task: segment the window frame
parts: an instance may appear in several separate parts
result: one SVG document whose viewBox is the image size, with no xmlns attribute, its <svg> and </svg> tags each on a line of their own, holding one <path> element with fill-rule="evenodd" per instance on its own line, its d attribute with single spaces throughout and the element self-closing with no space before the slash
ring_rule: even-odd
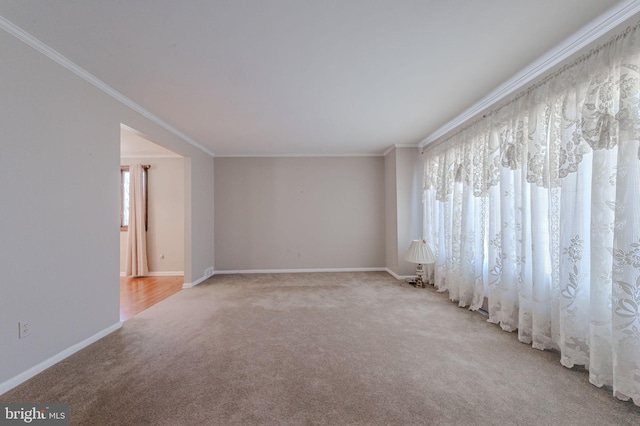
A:
<svg viewBox="0 0 640 426">
<path fill-rule="evenodd" d="M 123 225 L 124 215 L 124 172 L 130 173 L 130 165 L 121 165 L 120 170 L 120 230 L 123 232 L 128 232 L 128 225 Z M 143 179 L 143 193 L 145 208 L 145 231 L 149 230 L 148 229 L 148 167 L 143 167 L 143 171 L 142 175 Z"/>
<path fill-rule="evenodd" d="M 124 176 L 125 172 L 130 172 L 130 166 L 126 165 L 120 167 L 120 231 L 128 231 L 128 225 L 123 225 L 124 221 L 124 182 Z"/>
</svg>

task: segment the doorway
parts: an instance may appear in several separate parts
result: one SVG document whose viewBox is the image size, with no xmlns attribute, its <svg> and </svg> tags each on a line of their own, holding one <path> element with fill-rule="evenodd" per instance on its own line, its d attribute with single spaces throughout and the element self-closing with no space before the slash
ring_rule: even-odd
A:
<svg viewBox="0 0 640 426">
<path fill-rule="evenodd" d="M 180 290 L 184 282 L 185 246 L 185 159 L 180 155 L 152 141 L 133 129 L 121 125 L 121 168 L 137 163 L 149 166 L 147 173 L 147 199 L 146 248 L 149 273 L 142 277 L 126 277 L 126 259 L 128 235 L 128 229 L 125 225 L 120 231 L 120 322 L 125 320 Z M 127 197 L 122 195 L 122 172 L 121 174 L 121 213 L 126 210 Z"/>
</svg>

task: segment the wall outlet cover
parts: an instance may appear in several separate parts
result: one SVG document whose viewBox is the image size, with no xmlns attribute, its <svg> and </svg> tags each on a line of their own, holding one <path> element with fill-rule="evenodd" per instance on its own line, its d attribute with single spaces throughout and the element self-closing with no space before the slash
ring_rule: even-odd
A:
<svg viewBox="0 0 640 426">
<path fill-rule="evenodd" d="M 22 339 L 30 335 L 31 333 L 31 327 L 30 323 L 24 322 L 18 322 L 18 339 Z"/>
</svg>

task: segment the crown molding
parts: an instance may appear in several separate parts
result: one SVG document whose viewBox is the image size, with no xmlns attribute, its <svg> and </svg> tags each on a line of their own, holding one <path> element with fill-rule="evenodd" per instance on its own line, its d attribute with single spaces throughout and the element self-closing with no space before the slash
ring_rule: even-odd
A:
<svg viewBox="0 0 640 426">
<path fill-rule="evenodd" d="M 91 84 L 100 90 L 173 134 L 188 143 L 213 157 L 214 153 L 185 134 L 113 88 L 64 56 L 31 35 L 0 15 L 0 28 L 16 38 Z"/>
<path fill-rule="evenodd" d="M 421 147 L 417 144 L 393 144 L 383 152 L 381 156 L 385 156 L 391 152 L 395 149 L 400 148 L 419 148 Z"/>
<path fill-rule="evenodd" d="M 299 273 L 331 273 L 354 272 L 384 272 L 388 269 L 384 267 L 355 267 L 353 268 L 312 268 L 290 269 L 264 269 L 242 270 L 219 270 L 215 271 L 215 275 L 236 274 L 276 274 Z"/>
<path fill-rule="evenodd" d="M 332 158 L 351 157 L 380 157 L 385 154 L 363 153 L 356 153 L 334 154 L 288 154 L 282 153 L 284 154 L 216 154 L 215 157 L 218 158 L 317 158 L 328 157 Z"/>
<path fill-rule="evenodd" d="M 121 154 L 120 158 L 123 159 L 179 159 L 185 158 L 178 154 L 152 154 L 148 155 L 138 154 Z"/>
<path fill-rule="evenodd" d="M 382 153 L 383 158 L 384 157 L 394 150 L 397 147 L 394 145 L 392 145 Z"/>
<path fill-rule="evenodd" d="M 486 96 L 443 126 L 421 141 L 418 146 L 421 148 L 445 135 L 500 101 L 530 83 L 562 62 L 599 39 L 640 12 L 640 0 L 629 0 L 615 6 L 585 26 L 519 72 Z"/>
</svg>

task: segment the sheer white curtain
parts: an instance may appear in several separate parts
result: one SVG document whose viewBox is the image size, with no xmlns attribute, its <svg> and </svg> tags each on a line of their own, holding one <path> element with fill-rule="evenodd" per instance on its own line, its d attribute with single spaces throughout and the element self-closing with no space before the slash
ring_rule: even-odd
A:
<svg viewBox="0 0 640 426">
<path fill-rule="evenodd" d="M 432 243 L 437 259 L 434 271 L 434 284 L 462 306 L 478 309 L 487 296 L 490 321 L 509 331 L 518 330 L 519 339 L 539 349 L 558 349 L 562 365 L 583 365 L 589 369 L 590 381 L 597 386 L 612 386 L 615 397 L 640 403 L 640 32 L 637 25 L 551 76 L 437 146 L 425 149 L 424 199 L 425 203 L 425 237 Z"/>
<path fill-rule="evenodd" d="M 146 225 L 145 174 L 144 167 L 140 164 L 132 164 L 130 168 L 129 212 L 128 235 L 126 257 L 126 272 L 127 276 L 143 276 L 149 274 L 148 265 L 146 243 Z"/>
</svg>

